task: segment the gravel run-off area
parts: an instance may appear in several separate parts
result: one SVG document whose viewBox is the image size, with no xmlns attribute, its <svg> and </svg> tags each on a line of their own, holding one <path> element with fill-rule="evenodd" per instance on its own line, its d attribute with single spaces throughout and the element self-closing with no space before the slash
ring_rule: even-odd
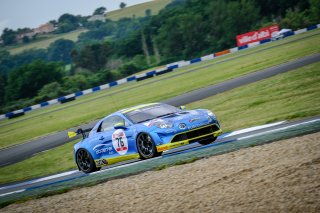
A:
<svg viewBox="0 0 320 213">
<path fill-rule="evenodd" d="M 152 171 L 120 179 L 110 181 L 91 187 L 87 187 L 75 190 L 62 194 L 10 205 L 0 210 L 2 212 L 119 212 L 232 212 L 320 212 L 320 132 L 312 134 L 241 150 L 234 152 L 199 160 L 195 162 L 183 165 L 175 166 L 158 171 Z"/>
</svg>

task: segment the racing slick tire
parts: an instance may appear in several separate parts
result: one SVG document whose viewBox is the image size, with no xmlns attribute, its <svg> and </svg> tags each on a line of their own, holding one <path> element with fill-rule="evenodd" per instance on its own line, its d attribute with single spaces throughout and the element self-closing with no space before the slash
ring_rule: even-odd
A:
<svg viewBox="0 0 320 213">
<path fill-rule="evenodd" d="M 139 134 L 136 141 L 137 149 L 139 153 L 141 159 L 148 159 L 159 156 L 163 153 L 162 152 L 158 152 L 155 144 L 152 138 L 149 134 L 145 133 L 140 133 L 142 134 Z"/>
<path fill-rule="evenodd" d="M 98 171 L 102 168 L 100 167 L 96 167 L 95 163 L 92 157 L 88 151 L 84 149 L 79 149 L 76 154 L 76 162 L 78 166 L 79 170 L 80 170 L 85 173 L 89 173 L 93 172 Z"/>
</svg>

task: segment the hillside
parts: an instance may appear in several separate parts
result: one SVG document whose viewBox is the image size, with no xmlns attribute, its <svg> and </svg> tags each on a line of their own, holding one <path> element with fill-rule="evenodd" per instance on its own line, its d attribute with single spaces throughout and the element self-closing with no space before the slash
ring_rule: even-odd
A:
<svg viewBox="0 0 320 213">
<path fill-rule="evenodd" d="M 53 42 L 59 39 L 66 39 L 74 41 L 77 41 L 78 37 L 82 32 L 86 32 L 88 30 L 84 29 L 80 29 L 68 33 L 60 34 L 48 34 L 44 36 L 38 40 L 31 42 L 27 44 L 23 44 L 17 45 L 13 47 L 9 47 L 7 50 L 12 54 L 17 54 L 22 52 L 26 50 L 33 49 L 47 48 Z"/>
<path fill-rule="evenodd" d="M 113 11 L 107 13 L 107 18 L 115 21 L 125 17 L 130 17 L 134 16 L 137 17 L 141 17 L 145 16 L 145 10 L 150 9 L 152 15 L 155 15 L 168 4 L 173 0 L 153 0 L 153 1 L 140 4 Z M 77 41 L 78 37 L 81 33 L 87 31 L 84 29 L 78 29 L 80 30 L 73 31 L 68 33 L 55 35 L 56 34 L 49 34 L 38 40 L 27 44 L 20 44 L 6 49 L 12 54 L 17 54 L 22 52 L 26 50 L 33 49 L 46 48 L 53 42 L 59 39 L 68 39 L 73 41 Z"/>
<path fill-rule="evenodd" d="M 144 17 L 145 15 L 145 11 L 148 9 L 150 9 L 152 13 L 150 14 L 155 15 L 157 15 L 161 9 L 162 9 L 173 0 L 154 0 L 149 2 L 148 2 L 132 6 L 123 9 L 112 11 L 107 13 L 107 18 L 115 21 L 120 19 L 121 18 L 128 17 L 130 18 L 134 16 L 137 17 Z"/>
</svg>

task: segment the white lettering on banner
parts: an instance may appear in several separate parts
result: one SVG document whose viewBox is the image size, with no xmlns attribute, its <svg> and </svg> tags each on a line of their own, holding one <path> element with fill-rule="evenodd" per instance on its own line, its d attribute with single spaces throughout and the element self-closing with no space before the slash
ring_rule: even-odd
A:
<svg viewBox="0 0 320 213">
<path fill-rule="evenodd" d="M 248 35 L 244 36 L 240 39 L 239 40 L 241 44 L 248 43 L 252 42 L 250 41 L 255 41 L 259 39 L 262 39 L 270 37 L 270 33 L 267 31 L 262 31 L 259 33 L 257 32 L 255 33 L 251 36 Z"/>
<path fill-rule="evenodd" d="M 254 31 L 249 32 L 244 34 L 239 35 L 238 34 L 236 38 L 237 40 L 237 44 L 238 46 L 242 46 L 247 44 L 259 41 L 266 39 L 271 38 L 273 34 L 279 31 L 279 26 L 277 25 L 273 25 L 275 26 L 271 26 Z"/>
<path fill-rule="evenodd" d="M 261 39 L 268 38 L 270 35 L 269 31 L 260 31 L 262 32 L 258 33 L 258 39 Z"/>
</svg>

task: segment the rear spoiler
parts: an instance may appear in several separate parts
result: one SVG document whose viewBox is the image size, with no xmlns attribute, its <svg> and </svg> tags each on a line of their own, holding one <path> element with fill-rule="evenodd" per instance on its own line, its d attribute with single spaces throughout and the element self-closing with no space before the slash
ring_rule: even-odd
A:
<svg viewBox="0 0 320 213">
<path fill-rule="evenodd" d="M 85 133 L 92 131 L 91 130 L 93 129 L 91 128 L 87 129 L 83 129 L 79 128 L 76 132 L 68 132 L 68 137 L 71 138 L 75 137 L 80 134 L 82 134 L 83 139 L 87 138 L 88 136 L 89 135 Z"/>
</svg>

